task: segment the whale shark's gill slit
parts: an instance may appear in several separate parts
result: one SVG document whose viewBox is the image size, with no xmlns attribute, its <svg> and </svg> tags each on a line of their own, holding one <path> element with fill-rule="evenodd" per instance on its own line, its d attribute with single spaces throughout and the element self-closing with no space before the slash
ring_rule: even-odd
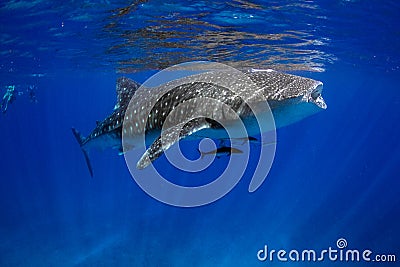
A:
<svg viewBox="0 0 400 267">
<path fill-rule="evenodd" d="M 72 130 L 73 134 L 75 137 L 80 146 L 84 156 L 89 172 L 91 176 L 92 178 L 93 176 L 93 169 L 91 165 L 90 159 L 88 153 L 83 147 L 84 138 L 82 136 L 75 128 L 70 129 Z"/>
</svg>

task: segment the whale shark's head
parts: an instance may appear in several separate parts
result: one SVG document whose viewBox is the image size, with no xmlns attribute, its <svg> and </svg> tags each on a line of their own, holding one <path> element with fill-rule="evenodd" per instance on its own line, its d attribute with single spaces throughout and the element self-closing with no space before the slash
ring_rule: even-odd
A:
<svg viewBox="0 0 400 267">
<path fill-rule="evenodd" d="M 273 113 L 277 129 L 278 128 L 283 127 L 289 125 L 321 111 L 327 109 L 327 105 L 324 100 L 322 96 L 323 86 L 323 82 L 316 81 L 316 83 L 307 90 L 305 90 L 300 96 L 284 99 L 279 101 L 273 100 L 268 101 L 269 104 Z"/>
<path fill-rule="evenodd" d="M 257 70 L 252 69 L 247 73 L 250 77 L 263 91 L 263 93 L 269 104 L 275 119 L 276 127 L 282 127 L 301 120 L 309 116 L 327 108 L 327 106 L 322 96 L 323 87 L 323 83 L 319 81 L 295 75 L 283 73 L 268 69 L 264 70 L 257 69 Z"/>
</svg>

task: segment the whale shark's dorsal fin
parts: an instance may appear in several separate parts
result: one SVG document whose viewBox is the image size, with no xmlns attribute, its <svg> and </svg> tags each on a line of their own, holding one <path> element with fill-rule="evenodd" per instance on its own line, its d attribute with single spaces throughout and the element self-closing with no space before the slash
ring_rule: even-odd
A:
<svg viewBox="0 0 400 267">
<path fill-rule="evenodd" d="M 117 102 L 114 108 L 114 111 L 124 105 L 122 104 L 128 105 L 130 100 L 140 86 L 140 84 L 133 80 L 125 77 L 119 77 L 117 80 L 116 86 Z"/>
<path fill-rule="evenodd" d="M 143 169 L 145 168 L 162 155 L 164 151 L 171 147 L 173 144 L 186 137 L 193 134 L 198 131 L 208 128 L 212 128 L 212 124 L 205 118 L 197 118 L 185 123 L 180 123 L 169 128 L 165 130 L 162 134 L 163 137 L 159 136 L 145 152 L 137 163 L 137 169 Z M 176 138 L 177 131 L 179 134 L 179 139 Z"/>
</svg>

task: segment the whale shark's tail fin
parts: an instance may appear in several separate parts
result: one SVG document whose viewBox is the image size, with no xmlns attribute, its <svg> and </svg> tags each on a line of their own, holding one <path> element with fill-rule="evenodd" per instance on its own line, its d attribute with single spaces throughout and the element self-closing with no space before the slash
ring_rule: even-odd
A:
<svg viewBox="0 0 400 267">
<path fill-rule="evenodd" d="M 93 170 L 90 161 L 88 153 L 83 147 L 83 143 L 84 139 L 82 135 L 74 128 L 72 128 L 72 132 L 74 135 L 80 146 L 85 158 L 86 163 L 88 167 L 91 177 L 93 177 Z"/>
</svg>

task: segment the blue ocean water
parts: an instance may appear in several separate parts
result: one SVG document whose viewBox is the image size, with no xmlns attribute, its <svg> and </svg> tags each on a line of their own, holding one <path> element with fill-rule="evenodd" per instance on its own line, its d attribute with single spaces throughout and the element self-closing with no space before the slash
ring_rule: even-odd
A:
<svg viewBox="0 0 400 267">
<path fill-rule="evenodd" d="M 132 1 L 69 1 L 61 3 L 37 0 L 33 1 L 3 1 L 0 5 L 0 93 L 5 94 L 7 86 L 14 85 L 18 94 L 5 113 L 0 116 L 1 175 L 0 198 L 0 266 L 305 266 L 316 264 L 323 266 L 337 266 L 396 265 L 397 263 L 378 263 L 330 261 L 327 257 L 320 263 L 280 261 L 276 258 L 262 262 L 257 257 L 257 252 L 265 246 L 276 251 L 337 249 L 337 239 L 346 238 L 349 249 L 370 250 L 376 255 L 394 255 L 399 262 L 400 184 L 399 179 L 400 161 L 400 97 L 398 93 L 400 75 L 400 4 L 396 1 L 359 1 L 355 0 L 319 1 Z M 93 151 L 90 156 L 96 176 L 90 178 L 81 152 L 70 130 L 73 125 L 86 135 L 95 127 L 95 121 L 105 118 L 115 106 L 115 80 L 125 75 L 141 82 L 160 70 L 171 65 L 194 60 L 209 60 L 237 67 L 271 68 L 324 81 L 324 96 L 329 109 L 277 131 L 278 142 L 274 163 L 263 185 L 254 194 L 247 191 L 251 176 L 248 172 L 230 193 L 216 202 L 198 208 L 177 208 L 160 203 L 144 193 L 131 177 L 124 160 L 115 150 Z M 28 88 L 33 88 L 37 102 L 30 96 Z M 156 163 L 168 169 L 166 160 Z"/>
</svg>

